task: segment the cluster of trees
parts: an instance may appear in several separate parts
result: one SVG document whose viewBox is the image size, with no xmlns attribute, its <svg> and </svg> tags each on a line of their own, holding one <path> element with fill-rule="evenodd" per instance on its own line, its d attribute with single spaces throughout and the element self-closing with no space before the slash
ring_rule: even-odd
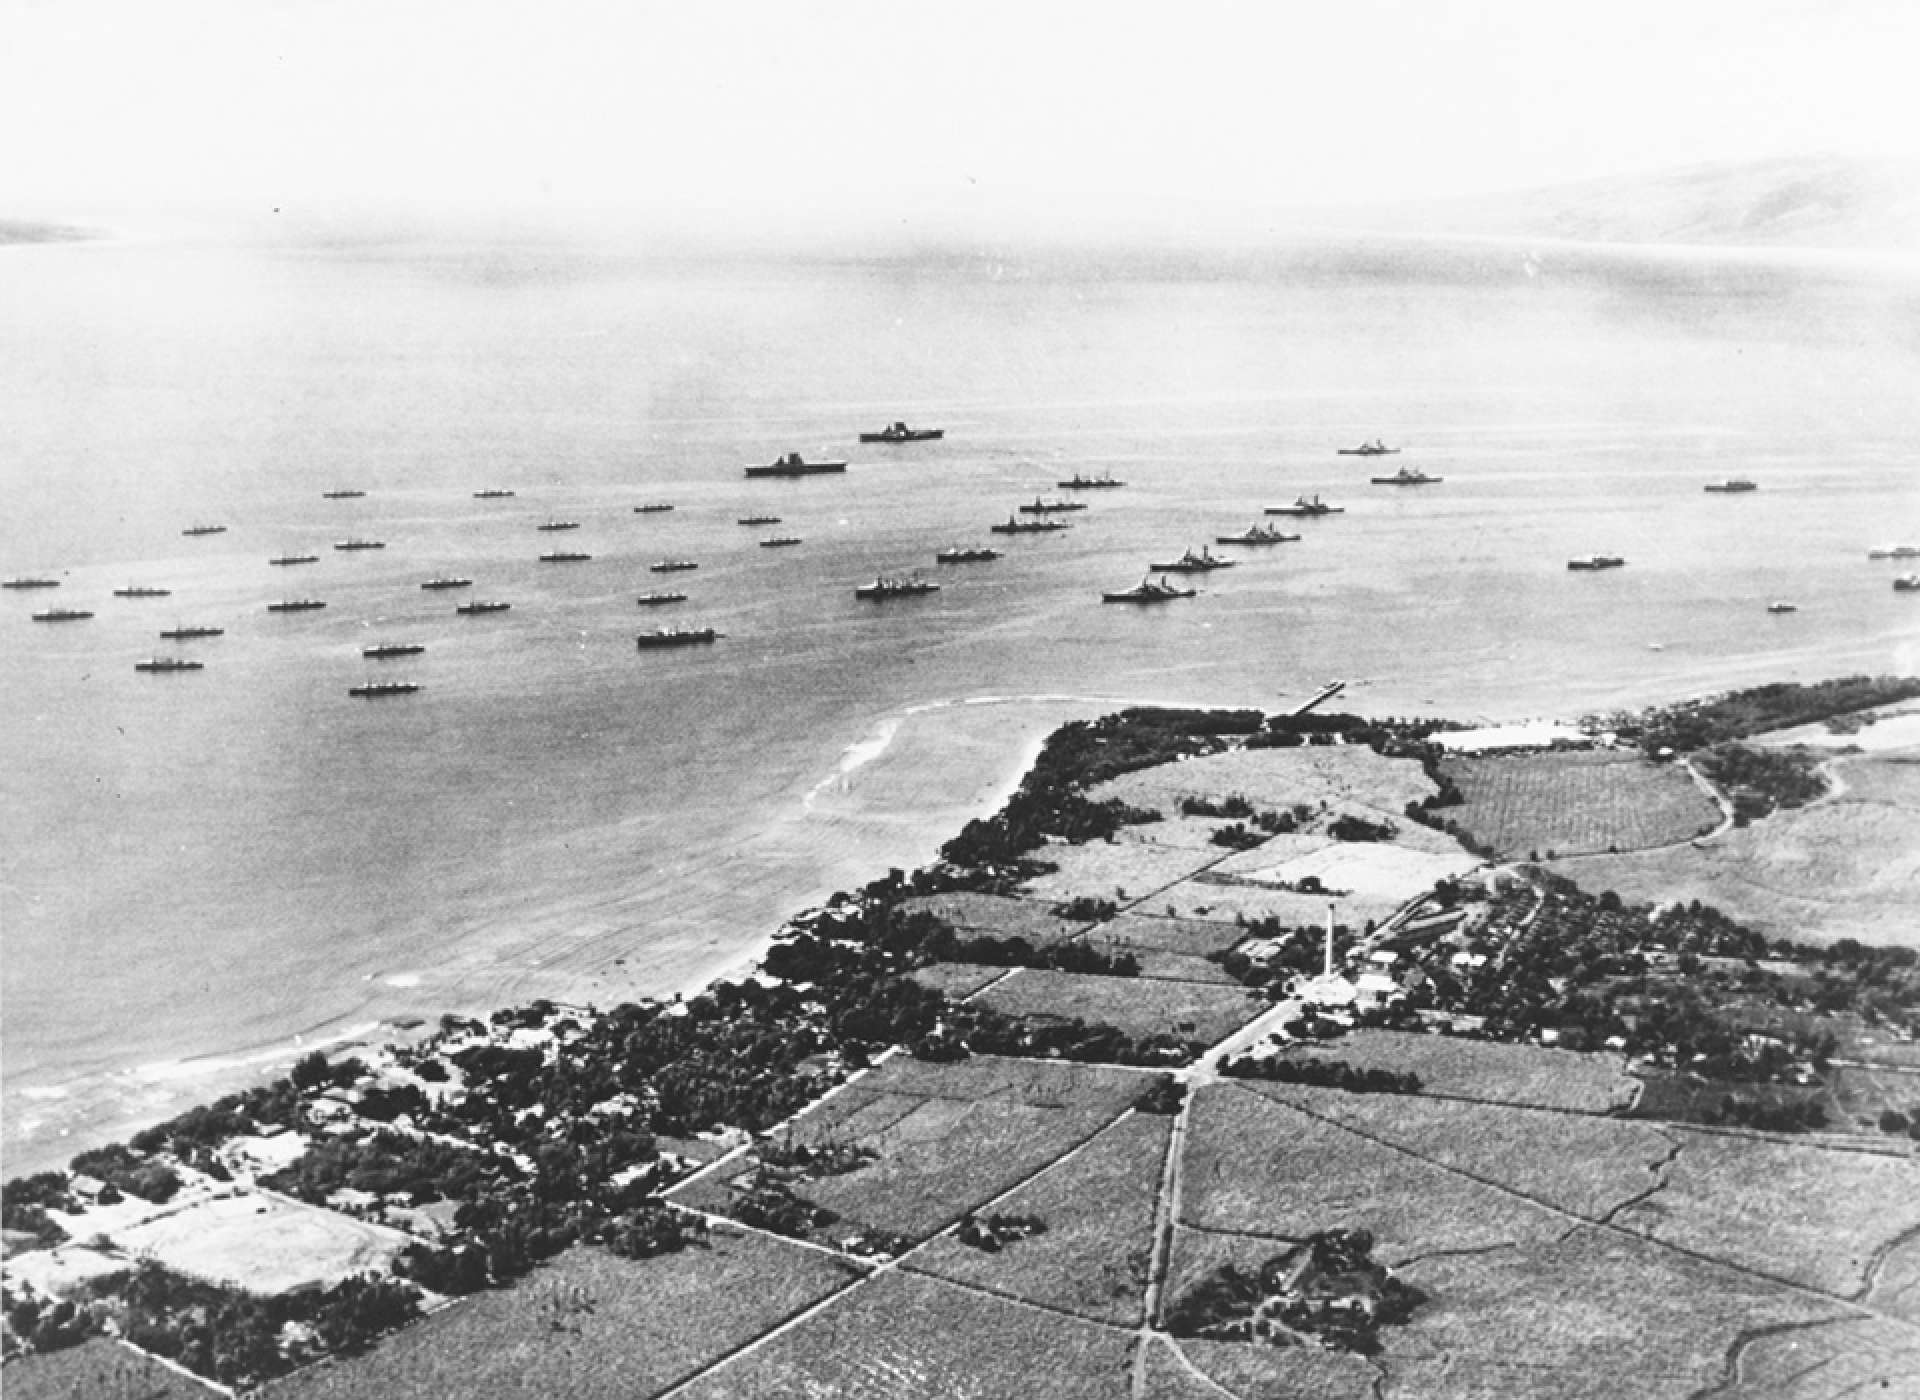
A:
<svg viewBox="0 0 1920 1400">
<path fill-rule="evenodd" d="M 1057 904 L 1049 911 L 1057 917 L 1075 922 L 1106 922 L 1115 918 L 1118 912 L 1118 905 L 1113 900 L 1087 895 L 1079 895 Z"/>
<path fill-rule="evenodd" d="M 1167 1116 L 1176 1115 L 1180 1110 L 1186 1098 L 1186 1085 L 1168 1074 L 1156 1075 L 1149 1086 L 1134 1098 L 1132 1106 L 1136 1112 Z"/>
<path fill-rule="evenodd" d="M 1705 1117 L 1707 1122 L 1785 1133 L 1815 1131 L 1827 1125 L 1827 1115 L 1822 1103 L 1811 1097 L 1771 1103 L 1755 1096 L 1733 1094 L 1724 1097 L 1714 1112 Z"/>
<path fill-rule="evenodd" d="M 1397 831 L 1390 823 L 1370 821 L 1355 814 L 1346 814 L 1331 822 L 1326 830 L 1334 839 L 1345 842 L 1382 842 L 1392 840 Z"/>
<path fill-rule="evenodd" d="M 49 1209 L 70 1212 L 74 1204 L 69 1194 L 66 1173 L 45 1172 L 9 1180 L 0 1194 L 0 1226 L 9 1231 L 33 1235 L 41 1248 L 56 1245 L 67 1239 L 67 1232 L 46 1214 Z"/>
<path fill-rule="evenodd" d="M 1826 720 L 1920 696 L 1920 678 L 1852 676 L 1808 684 L 1789 682 L 1776 683 L 1676 706 L 1658 708 L 1635 715 L 1613 716 L 1605 723 L 1652 754 L 1664 748 L 1683 754 L 1771 730 Z"/>
<path fill-rule="evenodd" d="M 1039 1215 L 994 1213 L 981 1217 L 968 1213 L 960 1222 L 956 1236 L 959 1243 L 988 1253 L 997 1253 L 1009 1243 L 1047 1232 L 1046 1222 Z"/>
<path fill-rule="evenodd" d="M 1277 1339 L 1297 1343 L 1300 1336 L 1310 1336 L 1329 1349 L 1369 1355 L 1379 1351 L 1379 1329 L 1406 1322 L 1425 1297 L 1372 1259 L 1373 1237 L 1364 1230 L 1338 1229 L 1320 1232 L 1252 1270 L 1227 1262 L 1195 1282 L 1167 1311 L 1167 1330 L 1174 1336 L 1220 1340 Z"/>
<path fill-rule="evenodd" d="M 1419 1093 L 1422 1083 L 1417 1074 L 1376 1068 L 1358 1068 L 1343 1061 L 1269 1056 L 1263 1057 L 1243 1056 L 1224 1059 L 1219 1068 L 1222 1075 L 1235 1078 L 1246 1078 L 1331 1088 L 1353 1093 L 1381 1093 L 1407 1095 Z"/>
<path fill-rule="evenodd" d="M 178 1173 L 170 1167 L 131 1150 L 123 1144 L 111 1144 L 104 1147 L 84 1152 L 72 1159 L 71 1168 L 74 1173 L 94 1176 L 119 1192 L 136 1196 L 156 1204 L 166 1203 L 179 1190 L 181 1183 Z"/>
<path fill-rule="evenodd" d="M 1694 756 L 1694 766 L 1732 798 L 1736 823 L 1743 824 L 1777 810 L 1801 807 L 1824 795 L 1828 786 L 1820 770 L 1820 757 L 1804 749 L 1761 749 L 1734 743 L 1718 745 Z"/>
</svg>

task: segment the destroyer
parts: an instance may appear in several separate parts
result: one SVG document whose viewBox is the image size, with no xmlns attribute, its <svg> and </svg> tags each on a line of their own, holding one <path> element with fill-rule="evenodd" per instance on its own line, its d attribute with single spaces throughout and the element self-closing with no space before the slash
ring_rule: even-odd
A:
<svg viewBox="0 0 1920 1400">
<path fill-rule="evenodd" d="M 291 612 L 324 609 L 327 605 L 325 601 L 315 599 L 304 598 L 279 601 L 267 604 L 267 610 L 271 612 Z"/>
<path fill-rule="evenodd" d="M 1084 490 L 1097 489 L 1112 489 L 1124 486 L 1125 482 L 1116 479 L 1108 472 L 1096 477 L 1088 477 L 1077 472 L 1069 479 L 1056 482 L 1057 486 L 1062 489 Z"/>
<path fill-rule="evenodd" d="M 1071 528 L 1067 522 L 1041 518 L 1037 519 L 1023 520 L 1011 515 L 1006 522 L 995 524 L 990 527 L 991 532 L 1010 535 L 1019 534 L 1062 531 Z"/>
<path fill-rule="evenodd" d="M 1299 541 L 1303 536 L 1283 532 L 1277 527 L 1264 526 L 1256 523 L 1238 534 L 1217 536 L 1215 542 L 1230 545 L 1268 545 Z"/>
<path fill-rule="evenodd" d="M 549 520 L 537 525 L 537 530 L 544 532 L 556 532 L 578 530 L 581 522 L 568 520 Z"/>
<path fill-rule="evenodd" d="M 767 514 L 754 514 L 738 518 L 736 523 L 742 526 L 754 527 L 775 525 L 781 523 L 781 518 L 775 515 Z"/>
<path fill-rule="evenodd" d="M 477 600 L 456 606 L 456 614 L 469 616 L 503 612 L 509 610 L 512 606 L 510 602 Z"/>
<path fill-rule="evenodd" d="M 383 541 L 359 538 L 351 538 L 346 540 L 335 542 L 333 547 L 336 551 L 351 552 L 361 551 L 380 550 L 386 547 Z"/>
<path fill-rule="evenodd" d="M 314 554 L 283 554 L 268 561 L 271 566 L 290 566 L 314 563 L 318 561 L 319 556 Z"/>
<path fill-rule="evenodd" d="M 162 587 L 129 585 L 112 591 L 114 596 L 125 598 L 149 598 L 170 596 L 171 590 Z"/>
<path fill-rule="evenodd" d="M 355 499 L 364 497 L 367 493 L 362 489 L 342 488 L 324 491 L 321 496 L 326 499 Z"/>
<path fill-rule="evenodd" d="M 905 422 L 896 421 L 879 431 L 859 433 L 859 440 L 863 443 L 899 443 L 943 439 L 945 429 L 912 429 Z"/>
<path fill-rule="evenodd" d="M 685 592 L 675 591 L 656 591 L 639 595 L 636 601 L 639 606 L 657 606 L 685 602 L 688 596 Z"/>
<path fill-rule="evenodd" d="M 1344 512 L 1345 508 L 1324 503 L 1317 493 L 1310 498 L 1305 496 L 1297 497 L 1293 505 L 1265 508 L 1264 514 L 1276 516 L 1309 517 L 1320 517 Z"/>
<path fill-rule="evenodd" d="M 744 467 L 744 475 L 750 478 L 771 477 L 796 477 L 818 474 L 844 473 L 848 465 L 845 460 L 806 462 L 799 453 L 787 453 L 771 464 Z"/>
<path fill-rule="evenodd" d="M 759 541 L 760 548 L 775 548 L 797 546 L 803 542 L 801 537 L 786 535 L 765 538 Z"/>
<path fill-rule="evenodd" d="M 464 577 L 438 576 L 423 582 L 420 586 L 423 591 L 439 591 L 461 589 L 472 586 L 472 579 Z"/>
<path fill-rule="evenodd" d="M 225 533 L 228 528 L 224 525 L 218 524 L 196 524 L 183 529 L 182 534 L 188 537 L 210 536 Z"/>
<path fill-rule="evenodd" d="M 506 499 L 515 497 L 516 491 L 509 489 L 489 488 L 475 491 L 473 495 L 475 499 Z"/>
<path fill-rule="evenodd" d="M 1087 503 L 1076 501 L 1050 501 L 1037 498 L 1033 502 L 1017 507 L 1020 513 L 1041 515 L 1087 510 Z"/>
<path fill-rule="evenodd" d="M 539 562 L 552 563 L 561 563 L 584 562 L 591 560 L 592 554 L 576 551 L 553 551 L 539 554 Z"/>
<path fill-rule="evenodd" d="M 17 577 L 0 581 L 0 588 L 24 590 L 60 587 L 60 580 L 42 577 Z"/>
<path fill-rule="evenodd" d="M 1139 585 L 1126 590 L 1103 592 L 1102 603 L 1154 604 L 1195 596 L 1195 589 L 1183 588 L 1173 584 L 1163 577 L 1157 581 L 1147 576 Z"/>
<path fill-rule="evenodd" d="M 665 573 L 691 571 L 698 568 L 697 561 L 683 559 L 657 561 L 649 566 L 649 571 L 657 573 Z"/>
<path fill-rule="evenodd" d="M 671 512 L 675 507 L 670 503 L 655 502 L 639 504 L 633 507 L 633 512 L 643 514 L 652 513 Z"/>
<path fill-rule="evenodd" d="M 1730 478 L 1722 481 L 1708 484 L 1703 489 L 1709 493 L 1743 493 L 1757 490 L 1757 483 L 1749 479 L 1737 478 Z"/>
<path fill-rule="evenodd" d="M 638 634 L 636 638 L 637 649 L 677 647 L 713 643 L 720 635 L 713 627 L 693 628 L 668 627 Z"/>
<path fill-rule="evenodd" d="M 31 614 L 32 620 L 38 622 L 58 622 L 82 620 L 91 618 L 95 615 L 89 610 L 66 608 L 57 608 Z"/>
</svg>

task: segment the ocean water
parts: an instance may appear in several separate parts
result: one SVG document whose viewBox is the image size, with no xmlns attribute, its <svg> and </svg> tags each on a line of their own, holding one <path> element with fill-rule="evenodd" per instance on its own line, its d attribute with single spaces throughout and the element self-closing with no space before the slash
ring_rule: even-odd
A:
<svg viewBox="0 0 1920 1400">
<path fill-rule="evenodd" d="M 923 862 L 964 819 L 994 807 L 1051 725 L 1136 700 L 1282 706 L 1339 677 L 1360 709 L 1498 719 L 1576 714 L 1749 683 L 1920 665 L 1920 607 L 1865 550 L 1920 534 L 1920 281 L 1899 268 L 1745 255 L 1373 241 L 1298 244 L 1257 257 L 1126 258 L 1034 249 L 857 260 L 662 261 L 612 239 L 235 240 L 179 235 L 0 249 L 0 574 L 57 574 L 61 589 L 0 595 L 11 660 L 0 674 L 0 953 L 5 1171 L 25 1171 L 285 1064 L 302 1046 L 543 994 L 609 1003 L 673 990 L 746 956 L 783 916 L 893 866 Z M 1101 606 L 1098 596 L 1306 491 L 1348 508 L 1201 581 L 1200 597 L 1153 611 Z M 998 539 L 986 527 L 1078 470 L 1121 477 L 1057 536 Z M 377 669 L 425 688 L 390 702 L 350 700 L 373 640 L 420 641 L 426 654 Z M 740 467 L 787 450 L 852 459 L 846 476 L 748 482 Z M 853 598 L 856 583 L 919 567 L 942 591 L 880 606 Z M 669 622 L 719 627 L 714 647 L 639 654 L 633 633 Z M 949 430 L 942 443 L 861 447 L 854 435 L 899 417 Z M 134 661 L 172 650 L 207 662 L 191 675 L 137 675 Z M 993 541 L 998 563 L 935 568 L 936 548 Z M 1446 479 L 1415 490 L 1366 483 L 1403 462 Z M 167 645 L 155 634 L 178 621 L 225 626 L 223 638 Z M 1406 449 L 1383 464 L 1333 450 L 1377 435 Z M 1622 553 L 1623 571 L 1569 575 L 1570 555 Z M 328 601 L 321 613 L 269 615 L 267 602 L 300 593 Z M 692 595 L 677 608 L 638 609 L 635 594 L 672 586 Z M 510 599 L 509 614 L 457 618 L 463 596 Z M 32 610 L 91 606 L 87 623 L 33 624 Z M 474 577 L 472 595 L 421 591 L 440 572 Z M 1701 491 L 1732 474 L 1762 483 L 1743 497 Z M 547 548 L 588 550 L 588 564 L 540 564 Z M 172 588 L 166 599 L 113 598 L 128 583 Z M 348 535 L 384 539 L 383 551 L 332 551 Z M 266 560 L 297 548 L 320 562 L 283 570 Z M 656 576 L 648 564 L 682 556 L 698 571 Z M 801 535 L 797 549 L 759 549 L 767 532 Z"/>
</svg>

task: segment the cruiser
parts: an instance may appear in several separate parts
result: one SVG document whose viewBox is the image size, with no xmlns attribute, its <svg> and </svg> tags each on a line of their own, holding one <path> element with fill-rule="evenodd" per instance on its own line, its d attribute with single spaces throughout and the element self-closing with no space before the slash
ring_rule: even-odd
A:
<svg viewBox="0 0 1920 1400">
<path fill-rule="evenodd" d="M 683 591 L 655 591 L 640 595 L 636 601 L 639 606 L 654 606 L 686 602 L 688 595 Z"/>
<path fill-rule="evenodd" d="M 1302 535 L 1283 532 L 1276 527 L 1263 526 L 1257 523 L 1239 534 L 1216 536 L 1216 543 L 1232 545 L 1266 545 L 1300 541 Z"/>
<path fill-rule="evenodd" d="M 1000 551 L 987 547 L 952 547 L 936 552 L 936 562 L 944 564 L 949 564 L 992 561 L 1001 557 Z"/>
<path fill-rule="evenodd" d="M 774 525 L 781 523 L 781 518 L 775 515 L 767 514 L 756 514 L 738 518 L 736 524 L 753 527 Z"/>
<path fill-rule="evenodd" d="M 806 462 L 799 453 L 787 453 L 771 464 L 744 467 L 744 473 L 748 478 L 765 477 L 795 477 L 817 474 L 842 473 L 847 470 L 847 462 L 843 460 Z"/>
<path fill-rule="evenodd" d="M 174 640 L 188 640 L 222 636 L 225 629 L 216 626 L 204 625 L 182 625 L 160 631 L 158 635 L 163 639 Z"/>
<path fill-rule="evenodd" d="M 861 432 L 858 440 L 863 443 L 898 443 L 941 439 L 944 435 L 944 429 L 913 429 L 903 422 L 897 421 L 876 432 Z"/>
<path fill-rule="evenodd" d="M 1103 592 L 1102 603 L 1128 603 L 1151 604 L 1195 596 L 1195 590 L 1174 585 L 1163 577 L 1156 581 L 1147 576 L 1139 585 L 1126 590 Z"/>
<path fill-rule="evenodd" d="M 1077 472 L 1072 478 L 1056 482 L 1057 486 L 1062 489 L 1112 489 L 1124 486 L 1125 482 L 1116 479 L 1108 472 L 1096 477 L 1089 477 Z"/>
<path fill-rule="evenodd" d="M 322 600 L 305 598 L 284 600 L 267 604 L 267 610 L 273 612 L 290 612 L 323 609 L 328 605 Z"/>
<path fill-rule="evenodd" d="M 802 543 L 801 537 L 786 535 L 765 538 L 759 541 L 760 548 L 774 548 L 796 546 Z"/>
<path fill-rule="evenodd" d="M 1730 478 L 1719 482 L 1706 484 L 1704 491 L 1711 493 L 1743 493 L 1757 490 L 1757 483 L 1748 479 Z"/>
<path fill-rule="evenodd" d="M 363 659 L 384 660 L 421 654 L 427 649 L 423 644 L 411 643 L 384 643 L 362 648 Z"/>
<path fill-rule="evenodd" d="M 490 488 L 475 491 L 473 495 L 475 499 L 507 499 L 515 497 L 516 492 L 510 489 L 494 488 Z"/>
<path fill-rule="evenodd" d="M 205 664 L 196 660 L 171 657 L 156 657 L 147 660 L 136 662 L 134 668 L 137 672 L 151 672 L 158 673 L 201 670 Z"/>
<path fill-rule="evenodd" d="M 548 532 L 555 532 L 576 530 L 580 528 L 580 523 L 576 521 L 564 520 L 547 520 L 536 527 L 539 531 Z"/>
<path fill-rule="evenodd" d="M 367 493 L 362 489 L 342 488 L 324 491 L 322 494 L 324 499 L 355 499 L 364 497 Z"/>
<path fill-rule="evenodd" d="M 42 577 L 17 577 L 0 581 L 0 588 L 21 590 L 60 587 L 60 580 Z"/>
<path fill-rule="evenodd" d="M 424 582 L 420 586 L 423 591 L 439 591 L 461 589 L 472 586 L 472 580 L 465 577 L 437 576 Z"/>
<path fill-rule="evenodd" d="M 591 560 L 592 554 L 576 551 L 552 551 L 539 555 L 540 562 L 557 563 L 585 562 Z"/>
<path fill-rule="evenodd" d="M 214 524 L 196 524 L 182 530 L 182 535 L 189 537 L 211 536 L 225 533 L 227 529 L 226 525 Z"/>
<path fill-rule="evenodd" d="M 650 572 L 661 573 L 679 572 L 693 570 L 698 568 L 697 562 L 683 559 L 657 561 L 649 566 Z"/>
<path fill-rule="evenodd" d="M 1402 466 L 1396 473 L 1386 476 L 1375 476 L 1370 478 L 1371 483 L 1398 486 L 1414 486 L 1428 484 L 1437 484 L 1445 479 L 1427 474 L 1419 469 Z"/>
<path fill-rule="evenodd" d="M 508 611 L 512 606 L 509 602 L 476 600 L 456 606 L 456 613 L 462 615 L 479 615 Z"/>
<path fill-rule="evenodd" d="M 1267 515 L 1301 517 L 1317 517 L 1340 513 L 1344 513 L 1344 507 L 1334 506 L 1324 503 L 1316 493 L 1312 498 L 1303 496 L 1297 497 L 1295 502 L 1289 506 L 1264 508 Z"/>
<path fill-rule="evenodd" d="M 1174 562 L 1150 564 L 1151 569 L 1162 573 L 1175 572 L 1189 573 L 1210 571 L 1233 566 L 1235 561 L 1213 556 L 1204 545 L 1198 555 L 1190 549 Z"/>
<path fill-rule="evenodd" d="M 381 698 L 411 694 L 419 691 L 422 687 L 419 683 L 398 681 L 382 681 L 367 683 L 349 688 L 348 694 L 355 697 L 370 698 Z"/>
<path fill-rule="evenodd" d="M 1567 564 L 1568 570 L 1581 571 L 1595 571 L 1623 567 L 1626 560 L 1621 557 L 1596 554 L 1588 556 L 1570 559 Z"/>
<path fill-rule="evenodd" d="M 351 538 L 346 540 L 335 542 L 333 548 L 338 551 L 352 552 L 357 551 L 380 550 L 386 547 L 384 541 L 358 538 Z"/>
<path fill-rule="evenodd" d="M 57 608 L 31 614 L 33 622 L 58 622 L 90 619 L 95 615 L 90 611 L 79 609 Z"/>
<path fill-rule="evenodd" d="M 1017 534 L 1061 531 L 1071 528 L 1067 522 L 1045 519 L 1023 520 L 1011 515 L 1006 522 L 995 524 L 990 527 L 991 532 L 1010 535 Z"/>
<path fill-rule="evenodd" d="M 916 577 L 902 578 L 881 575 L 869 584 L 858 586 L 854 591 L 857 598 L 880 601 L 896 597 L 919 596 L 939 590 L 940 585 L 929 580 Z"/>
<path fill-rule="evenodd" d="M 1049 501 L 1037 498 L 1032 503 L 1019 505 L 1018 512 L 1028 514 L 1048 514 L 1078 511 L 1088 509 L 1086 503 L 1077 501 Z"/>
<path fill-rule="evenodd" d="M 279 566 L 289 566 L 307 564 L 318 562 L 319 555 L 311 554 L 284 554 L 268 560 L 270 565 Z"/>
<path fill-rule="evenodd" d="M 113 596 L 125 598 L 146 598 L 170 596 L 171 590 L 162 587 L 130 585 L 113 590 Z"/>
<path fill-rule="evenodd" d="M 1381 439 L 1377 438 L 1355 447 L 1337 449 L 1338 455 L 1376 456 L 1381 455 L 1397 455 L 1400 449 L 1387 447 Z"/>
<path fill-rule="evenodd" d="M 638 634 L 636 638 L 637 649 L 645 649 L 684 646 L 712 643 L 721 635 L 713 627 L 695 628 L 668 627 Z"/>
<path fill-rule="evenodd" d="M 634 513 L 656 513 L 673 511 L 674 507 L 671 503 L 657 502 L 640 504 L 633 507 Z"/>
</svg>

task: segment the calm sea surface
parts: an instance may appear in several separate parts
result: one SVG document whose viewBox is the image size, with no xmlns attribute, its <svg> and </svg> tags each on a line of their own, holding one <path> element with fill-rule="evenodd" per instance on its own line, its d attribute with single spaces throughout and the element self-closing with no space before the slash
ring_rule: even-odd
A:
<svg viewBox="0 0 1920 1400">
<path fill-rule="evenodd" d="M 0 575 L 53 574 L 61 589 L 0 594 L 0 916 L 6 1172 L 24 1171 L 284 1064 L 300 1044 L 543 994 L 609 1002 L 667 990 L 742 955 L 784 915 L 891 866 L 922 862 L 964 818 L 992 807 L 1050 725 L 1141 698 L 1279 706 L 1341 676 L 1358 708 L 1500 718 L 1571 714 L 1758 681 L 1920 665 L 1920 607 L 1865 550 L 1920 536 L 1920 284 L 1897 273 L 1690 255 L 1382 243 L 1302 246 L 1261 260 L 1150 267 L 1044 254 L 855 264 L 671 264 L 555 242 L 247 246 L 177 238 L 0 249 Z M 1204 581 L 1198 599 L 1150 611 L 1100 606 L 1099 594 L 1306 491 L 1348 508 Z M 995 540 L 986 527 L 1077 471 L 1121 477 L 1059 536 Z M 425 654 L 376 667 L 425 688 L 399 700 L 352 700 L 374 641 L 421 642 Z M 788 450 L 852 460 L 846 476 L 747 482 L 740 467 Z M 920 567 L 943 591 L 881 606 L 855 600 L 855 584 Z M 637 653 L 632 635 L 669 622 L 720 628 L 713 648 Z M 854 435 L 899 417 L 949 430 L 943 443 L 860 447 Z M 936 548 L 993 541 L 1002 561 L 936 569 Z M 204 671 L 160 677 L 132 669 L 155 652 L 193 655 Z M 1367 484 L 1401 462 L 1446 478 L 1421 490 Z M 1376 434 L 1406 448 L 1383 465 L 1333 451 Z M 1622 553 L 1623 571 L 1569 575 L 1568 556 Z M 28 619 L 44 606 L 91 607 L 94 620 L 55 626 Z M 636 594 L 674 586 L 692 597 L 673 609 L 638 609 Z M 218 639 L 161 643 L 176 622 L 224 626 Z M 1741 474 L 1762 484 L 1747 496 L 1706 495 L 1704 483 Z M 490 619 L 454 615 L 466 595 L 512 602 Z M 324 612 L 270 615 L 270 600 L 323 597 Z M 470 595 L 422 591 L 440 573 L 473 577 Z M 591 563 L 541 564 L 550 548 L 591 552 Z M 381 551 L 333 551 L 351 535 L 384 540 Z M 139 583 L 173 590 L 157 600 L 112 596 Z M 269 567 L 285 551 L 319 554 L 307 567 Z M 668 557 L 697 560 L 693 573 L 651 574 Z"/>
</svg>

